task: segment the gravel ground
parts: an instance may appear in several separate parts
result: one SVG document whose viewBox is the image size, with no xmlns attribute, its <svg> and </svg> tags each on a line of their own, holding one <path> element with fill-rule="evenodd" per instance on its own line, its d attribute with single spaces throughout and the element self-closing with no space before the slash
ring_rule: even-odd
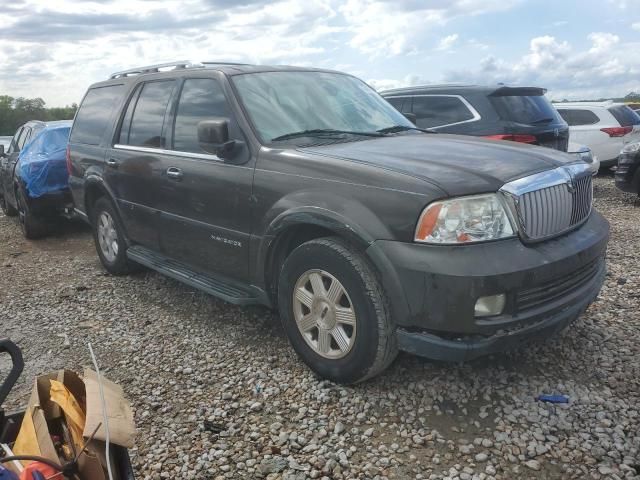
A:
<svg viewBox="0 0 640 480">
<path fill-rule="evenodd" d="M 60 367 L 77 369 L 90 363 L 86 343 L 91 341 L 107 376 L 123 385 L 134 406 L 138 431 L 137 447 L 131 451 L 138 479 L 247 478 L 291 479 L 322 478 L 542 479 L 563 478 L 640 478 L 640 268 L 637 257 L 640 246 L 640 202 L 614 188 L 611 176 L 596 179 L 596 206 L 612 223 L 607 281 L 597 302 L 566 332 L 543 344 L 461 365 L 437 363 L 402 354 L 382 376 L 355 387 L 342 387 L 318 379 L 298 361 L 282 332 L 277 315 L 261 308 L 240 308 L 223 303 L 150 271 L 123 278 L 106 275 L 98 262 L 89 230 L 79 224 L 66 224 L 57 235 L 35 243 L 24 240 L 14 220 L 0 216 L 0 335 L 10 336 L 22 347 L 28 368 L 7 402 L 9 409 L 25 406 L 34 375 Z M 569 405 L 549 405 L 533 401 L 539 393 L 561 393 L 571 397 Z"/>
</svg>

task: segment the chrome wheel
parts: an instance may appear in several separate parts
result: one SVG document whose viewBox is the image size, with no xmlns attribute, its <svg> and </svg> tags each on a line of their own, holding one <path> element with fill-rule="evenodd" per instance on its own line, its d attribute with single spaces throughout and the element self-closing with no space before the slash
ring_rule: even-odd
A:
<svg viewBox="0 0 640 480">
<path fill-rule="evenodd" d="M 327 272 L 322 270 L 309 270 L 300 276 L 293 291 L 293 310 L 296 323 L 301 335 L 314 352 L 325 358 L 338 359 L 347 355 L 354 345 L 356 334 L 356 316 L 353 305 L 345 288 L 337 279 Z"/>
<path fill-rule="evenodd" d="M 98 217 L 97 228 L 97 236 L 101 251 L 105 259 L 109 262 L 114 262 L 117 257 L 119 249 L 118 241 L 118 237 L 113 218 L 108 212 L 102 211 Z"/>
</svg>

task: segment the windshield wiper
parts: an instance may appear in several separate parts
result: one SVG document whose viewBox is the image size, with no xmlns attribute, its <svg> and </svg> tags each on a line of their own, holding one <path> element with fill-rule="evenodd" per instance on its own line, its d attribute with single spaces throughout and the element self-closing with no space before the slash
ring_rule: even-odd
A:
<svg viewBox="0 0 640 480">
<path fill-rule="evenodd" d="M 411 130 L 415 130 L 426 133 L 439 133 L 432 129 L 423 129 L 418 127 L 414 127 L 405 125 L 395 125 L 377 130 L 378 133 L 387 134 L 395 133 L 403 131 Z"/>
<path fill-rule="evenodd" d="M 378 132 L 367 132 L 351 131 L 332 129 L 312 129 L 301 131 L 288 133 L 271 139 L 271 141 L 279 141 L 301 137 L 309 136 L 309 137 L 342 134 L 359 135 L 363 136 L 378 137 L 384 136 L 384 133 Z"/>
<path fill-rule="evenodd" d="M 545 123 L 549 123 L 553 121 L 554 119 L 555 118 L 547 117 L 545 118 L 541 118 L 537 120 L 529 122 L 529 124 L 533 125 Z"/>
</svg>

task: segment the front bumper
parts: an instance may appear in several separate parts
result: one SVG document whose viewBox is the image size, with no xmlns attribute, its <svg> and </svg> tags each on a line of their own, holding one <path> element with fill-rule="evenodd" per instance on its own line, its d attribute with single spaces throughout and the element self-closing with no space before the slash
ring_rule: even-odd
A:
<svg viewBox="0 0 640 480">
<path fill-rule="evenodd" d="M 465 246 L 423 245 L 389 241 L 377 241 L 370 249 L 380 249 L 374 257 L 383 256 L 394 269 L 382 278 L 389 296 L 398 329 L 398 340 L 400 348 L 416 354 L 439 359 L 462 360 L 509 348 L 533 337 L 550 335 L 570 323 L 597 295 L 604 280 L 605 264 L 604 259 L 609 232 L 608 222 L 594 210 L 589 219 L 579 228 L 558 238 L 531 245 L 524 245 L 518 238 Z M 503 314 L 491 317 L 475 317 L 475 304 L 478 297 L 506 293 L 507 300 Z M 406 309 L 394 307 L 395 302 L 406 305 Z M 398 288 L 390 282 L 398 282 Z"/>
</svg>

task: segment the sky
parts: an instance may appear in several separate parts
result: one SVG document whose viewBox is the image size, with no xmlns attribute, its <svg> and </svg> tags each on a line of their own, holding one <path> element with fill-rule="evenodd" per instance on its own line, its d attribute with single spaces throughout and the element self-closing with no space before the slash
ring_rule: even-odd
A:
<svg viewBox="0 0 640 480">
<path fill-rule="evenodd" d="M 227 61 L 263 64 L 284 64 L 336 69 L 356 75 L 378 89 L 432 83 L 526 84 L 548 88 L 550 97 L 557 100 L 623 96 L 632 91 L 640 92 L 640 0 L 296 0 L 273 1 L 247 0 L 13 0 L 0 3 L 0 94 L 43 98 L 49 106 L 62 106 L 80 101 L 89 85 L 123 69 L 171 61 Z"/>
</svg>

